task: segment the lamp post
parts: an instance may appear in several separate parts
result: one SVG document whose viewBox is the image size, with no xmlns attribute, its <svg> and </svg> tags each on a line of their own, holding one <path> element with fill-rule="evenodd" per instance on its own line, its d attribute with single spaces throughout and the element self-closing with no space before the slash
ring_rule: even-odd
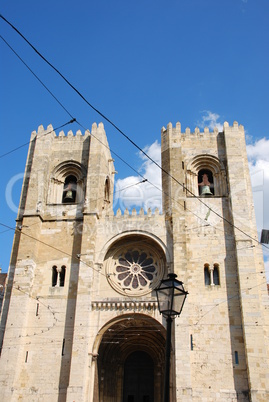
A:
<svg viewBox="0 0 269 402">
<path fill-rule="evenodd" d="M 156 291 L 159 311 L 166 319 L 167 326 L 166 343 L 165 370 L 164 393 L 164 402 L 169 402 L 170 398 L 170 365 L 171 343 L 171 333 L 172 319 L 175 317 L 180 315 L 188 292 L 184 290 L 183 283 L 176 279 L 177 275 L 173 273 L 169 273 L 167 279 L 163 279 L 160 284 Z"/>
</svg>

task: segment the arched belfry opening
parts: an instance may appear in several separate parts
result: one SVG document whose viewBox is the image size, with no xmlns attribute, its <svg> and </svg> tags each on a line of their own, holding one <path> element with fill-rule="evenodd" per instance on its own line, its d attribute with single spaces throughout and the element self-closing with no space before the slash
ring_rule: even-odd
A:
<svg viewBox="0 0 269 402">
<path fill-rule="evenodd" d="M 66 177 L 64 184 L 62 200 L 62 203 L 75 203 L 76 199 L 77 185 L 77 179 L 75 176 L 71 175 L 70 175 Z"/>
<path fill-rule="evenodd" d="M 107 402 L 161 402 L 161 396 L 163 392 L 163 385 L 162 381 L 165 359 L 165 329 L 158 321 L 143 314 L 135 313 L 122 316 L 104 332 L 99 346 L 97 362 L 98 370 L 98 375 L 94 377 L 98 383 L 94 385 L 95 393 L 93 400 Z"/>
<path fill-rule="evenodd" d="M 222 162 L 218 158 L 213 155 L 205 154 L 200 154 L 191 159 L 187 164 L 186 175 L 186 186 L 188 190 L 187 195 L 188 197 L 197 196 L 209 196 L 222 197 L 227 195 L 227 189 L 225 169 Z"/>
<path fill-rule="evenodd" d="M 85 193 L 86 179 L 87 173 L 86 169 L 83 165 L 78 162 L 69 160 L 61 163 L 55 167 L 51 173 L 48 193 L 47 202 L 49 204 L 76 204 L 83 203 L 85 198 Z"/>
<path fill-rule="evenodd" d="M 213 175 L 211 170 L 207 169 L 200 169 L 198 173 L 198 179 L 199 195 L 201 196 L 206 195 L 204 196 L 214 195 L 214 180 Z"/>
</svg>

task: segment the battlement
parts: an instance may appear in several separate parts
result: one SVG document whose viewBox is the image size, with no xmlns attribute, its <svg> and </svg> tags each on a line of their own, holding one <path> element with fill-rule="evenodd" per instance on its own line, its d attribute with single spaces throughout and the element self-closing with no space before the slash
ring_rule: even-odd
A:
<svg viewBox="0 0 269 402">
<path fill-rule="evenodd" d="M 122 213 L 121 209 L 119 208 L 117 211 L 115 216 L 118 218 L 124 216 L 122 217 L 137 216 L 144 217 L 145 215 L 149 217 L 154 216 L 159 216 L 160 214 L 159 210 L 157 207 L 153 212 L 149 207 L 146 213 L 145 212 L 143 208 L 140 209 L 138 213 L 134 207 L 133 210 L 129 212 L 129 210 L 127 209 Z"/>
<path fill-rule="evenodd" d="M 217 127 L 214 127 L 214 128 L 213 132 L 210 132 L 208 127 L 205 127 L 203 132 L 197 127 L 195 129 L 193 133 L 188 126 L 183 133 L 181 130 L 181 123 L 177 122 L 175 127 L 172 126 L 172 123 L 168 123 L 167 128 L 163 127 L 162 126 L 161 133 L 162 137 L 164 137 L 168 134 L 180 137 L 180 136 L 185 137 L 191 137 L 196 138 L 194 137 L 210 136 L 214 136 L 218 135 L 220 131 Z M 234 121 L 233 126 L 229 126 L 229 122 L 224 122 L 223 128 L 223 132 L 226 129 L 231 128 L 242 131 L 245 129 L 242 125 L 238 125 L 238 122 Z"/>
<path fill-rule="evenodd" d="M 101 139 L 105 134 L 104 126 L 102 122 L 97 125 L 97 123 L 93 123 L 92 126 L 91 133 L 90 130 L 86 130 L 84 134 L 82 134 L 81 130 L 77 130 L 75 133 L 71 130 L 68 131 L 67 134 L 62 130 L 59 132 L 58 137 L 54 130 L 52 124 L 48 125 L 46 129 L 45 129 L 43 125 L 39 126 L 37 131 L 33 131 L 31 134 L 31 139 L 32 141 L 35 137 L 39 138 L 50 135 L 51 138 L 59 139 L 59 138 L 63 139 L 64 138 L 68 139 L 73 138 L 81 139 L 79 138 L 83 137 L 83 139 L 87 138 L 88 136 L 92 134 L 92 135 Z"/>
</svg>

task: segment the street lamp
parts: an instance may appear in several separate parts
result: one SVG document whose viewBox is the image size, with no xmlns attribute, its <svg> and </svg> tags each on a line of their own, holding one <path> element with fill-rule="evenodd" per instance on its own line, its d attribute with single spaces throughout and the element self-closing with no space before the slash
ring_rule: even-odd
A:
<svg viewBox="0 0 269 402">
<path fill-rule="evenodd" d="M 156 291 L 159 311 L 166 319 L 167 324 L 166 345 L 165 370 L 164 393 L 164 402 L 169 402 L 170 396 L 169 388 L 170 376 L 170 363 L 171 341 L 171 330 L 172 318 L 180 315 L 188 292 L 184 290 L 183 283 L 176 279 L 177 275 L 173 273 L 169 273 L 167 279 L 163 279 L 160 284 Z"/>
</svg>

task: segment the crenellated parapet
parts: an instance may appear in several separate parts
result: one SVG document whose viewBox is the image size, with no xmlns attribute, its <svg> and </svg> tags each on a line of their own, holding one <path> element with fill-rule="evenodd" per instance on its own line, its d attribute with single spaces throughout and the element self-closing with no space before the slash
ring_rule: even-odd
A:
<svg viewBox="0 0 269 402">
<path fill-rule="evenodd" d="M 208 127 L 205 127 L 203 131 L 201 131 L 199 127 L 196 127 L 192 133 L 189 127 L 188 127 L 184 130 L 186 131 L 181 131 L 181 123 L 177 122 L 175 127 L 173 127 L 172 123 L 168 123 L 167 127 L 162 127 L 161 131 L 162 137 L 171 136 L 180 138 L 180 137 L 184 138 L 189 137 L 196 138 L 194 137 L 204 136 L 208 136 L 208 135 L 212 136 L 217 135 L 220 133 L 219 128 L 215 126 L 213 130 L 214 131 L 210 131 Z M 231 127 L 228 122 L 224 122 L 223 126 L 223 130 L 232 127 L 233 129 L 243 131 L 244 129 L 243 125 L 238 125 L 238 122 L 235 121 Z"/>
<path fill-rule="evenodd" d="M 140 217 L 144 218 L 145 216 L 150 217 L 155 216 L 159 216 L 160 214 L 159 210 L 160 209 L 156 208 L 154 210 L 153 212 L 151 208 L 148 208 L 147 212 L 145 213 L 144 209 L 142 207 L 137 213 L 137 211 L 134 207 L 131 212 L 126 208 L 122 214 L 122 212 L 120 208 L 117 209 L 115 216 L 116 218 L 127 217 Z M 104 213 L 105 215 L 105 212 Z"/>
<path fill-rule="evenodd" d="M 229 126 L 229 123 L 225 122 L 223 125 L 223 130 L 221 131 L 216 127 L 214 127 L 213 131 L 210 131 L 208 127 L 206 127 L 201 131 L 199 127 L 195 127 L 194 132 L 192 132 L 188 126 L 185 131 L 181 131 L 181 124 L 178 122 L 174 128 L 172 123 L 168 123 L 167 127 L 162 127 L 161 131 L 162 143 L 163 151 L 168 147 L 175 147 L 180 146 L 180 144 L 189 140 L 193 142 L 198 140 L 205 141 L 211 141 L 222 135 L 222 133 L 228 130 L 243 132 L 244 132 L 244 126 L 240 125 L 235 121 L 232 126 Z"/>
<path fill-rule="evenodd" d="M 167 126 L 167 128 L 163 127 L 162 128 L 161 130 L 162 138 L 168 136 L 172 136 L 175 138 L 181 138 L 191 137 L 193 138 L 203 136 L 211 135 L 216 135 L 219 133 L 219 129 L 216 127 L 214 127 L 214 130 L 210 132 L 208 127 L 205 127 L 203 131 L 201 131 L 197 126 L 194 131 L 195 132 L 191 132 L 190 128 L 188 127 L 184 130 L 186 131 L 181 131 L 181 124 L 178 122 L 174 128 L 170 122 Z"/>
<path fill-rule="evenodd" d="M 87 129 L 83 135 L 81 131 L 82 130 L 78 130 L 74 133 L 71 129 L 66 133 L 62 130 L 60 131 L 58 135 L 56 133 L 53 128 L 54 127 L 50 124 L 48 125 L 46 129 L 45 129 L 43 125 L 39 126 L 37 131 L 33 131 L 31 134 L 31 139 L 32 141 L 35 137 L 40 138 L 47 136 L 50 136 L 50 138 L 60 139 L 64 139 L 63 138 L 67 140 L 71 138 L 81 139 L 81 137 L 84 139 L 91 135 L 96 138 L 100 140 L 100 141 L 105 140 L 106 136 L 103 123 L 99 123 L 97 126 L 97 123 L 93 123 L 92 126 L 91 131 Z"/>
</svg>

